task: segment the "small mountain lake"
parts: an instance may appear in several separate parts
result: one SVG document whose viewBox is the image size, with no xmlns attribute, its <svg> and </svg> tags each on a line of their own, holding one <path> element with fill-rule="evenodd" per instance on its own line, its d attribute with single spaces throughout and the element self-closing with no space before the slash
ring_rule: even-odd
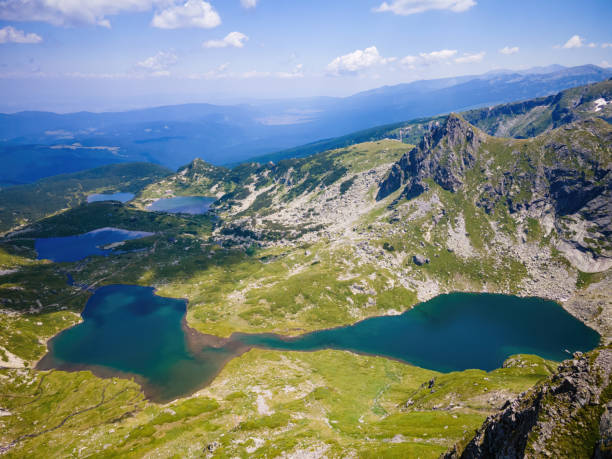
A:
<svg viewBox="0 0 612 459">
<path fill-rule="evenodd" d="M 207 213 L 211 205 L 216 199 L 211 197 L 193 196 L 177 196 L 179 197 L 163 198 L 158 199 L 146 207 L 150 211 L 155 211 L 173 213 L 202 214 Z"/>
<path fill-rule="evenodd" d="M 568 352 L 591 350 L 598 345 L 600 336 L 552 301 L 502 295 L 457 293 L 441 295 L 400 315 L 370 318 L 353 325 L 309 333 L 293 338 L 270 334 L 250 334 L 236 333 L 226 339 L 199 333 L 185 325 L 186 301 L 157 296 L 152 288 L 129 285 L 112 285 L 99 288 L 89 300 L 82 314 L 83 322 L 60 333 L 49 342 L 49 352 L 38 364 L 38 369 L 90 370 L 101 376 L 115 375 L 133 377 L 142 384 L 147 396 L 156 401 L 167 401 L 193 392 L 211 382 L 226 363 L 253 347 L 297 351 L 311 351 L 331 348 L 387 357 L 430 369 L 446 372 L 475 368 L 490 370 L 499 367 L 508 356 L 519 353 L 531 353 L 557 361 L 569 358 Z"/>
<path fill-rule="evenodd" d="M 42 238 L 36 239 L 35 244 L 38 259 L 47 259 L 57 262 L 72 262 L 81 260 L 89 256 L 96 255 L 100 255 L 104 256 L 117 252 L 107 246 L 125 241 L 144 237 L 152 235 L 153 233 L 141 231 L 130 231 L 122 229 L 108 227 L 99 229 L 86 233 L 78 235 L 64 237 Z"/>
<path fill-rule="evenodd" d="M 111 194 L 92 194 L 87 197 L 87 201 L 88 203 L 104 201 L 118 201 L 124 203 L 132 200 L 136 196 L 132 193 L 126 192 L 119 192 Z"/>
</svg>

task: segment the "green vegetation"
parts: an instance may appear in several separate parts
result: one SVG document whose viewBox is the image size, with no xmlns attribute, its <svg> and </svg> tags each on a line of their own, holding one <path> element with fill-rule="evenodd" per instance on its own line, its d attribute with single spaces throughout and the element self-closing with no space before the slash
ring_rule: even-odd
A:
<svg viewBox="0 0 612 459">
<path fill-rule="evenodd" d="M 226 249 L 202 243 L 190 236 L 180 236 L 170 241 L 160 235 L 155 240 L 153 250 L 107 257 L 96 257 L 73 273 L 76 282 L 102 284 L 125 283 L 156 286 L 160 295 L 190 299 L 187 319 L 190 326 L 200 331 L 226 337 L 234 331 L 253 332 L 274 332 L 292 334 L 351 323 L 370 316 L 383 314 L 390 310 L 404 310 L 418 301 L 414 293 L 400 286 L 390 287 L 395 277 L 390 273 L 375 272 L 372 266 L 356 268 L 351 278 L 343 281 L 344 268 L 336 263 L 338 259 L 350 259 L 350 250 L 330 251 L 324 246 L 317 245 L 284 251 L 280 249 L 260 249 L 249 254 L 237 249 Z"/>
<path fill-rule="evenodd" d="M 170 170 L 154 164 L 146 163 L 127 163 L 105 166 L 85 171 L 46 178 L 32 184 L 16 186 L 0 190 L 0 232 L 5 232 L 16 226 L 34 222 L 39 219 L 67 208 L 74 207 L 84 203 L 88 195 L 98 193 L 131 192 L 136 193 L 146 186 L 170 174 Z"/>
<path fill-rule="evenodd" d="M 433 174 L 423 180 L 429 189 L 415 199 L 405 200 L 399 190 L 377 203 L 374 198 L 379 177 L 413 147 L 394 138 L 416 143 L 430 122 L 440 117 L 383 127 L 277 154 L 278 164 L 247 163 L 228 170 L 195 160 L 174 174 L 152 165 L 116 165 L 0 191 L 0 219 L 7 229 L 28 222 L 29 226 L 0 242 L 0 366 L 30 366 L 43 356 L 48 338 L 77 322 L 92 287 L 117 283 L 154 286 L 161 295 L 188 299 L 187 324 L 199 331 L 225 337 L 235 332 L 272 332 L 289 335 L 349 324 L 371 316 L 403 312 L 425 295 L 455 290 L 524 293 L 527 267 L 515 253 L 498 251 L 499 244 L 540 244 L 553 253 L 546 263 L 562 264 L 572 277 L 576 271 L 553 247 L 555 233 L 546 237 L 538 219 L 516 215 L 532 199 L 536 172 L 553 164 L 595 181 L 594 164 L 608 164 L 610 125 L 602 120 L 589 120 L 527 141 L 486 137 L 467 168 L 454 156 L 465 143 L 439 157 L 440 164 L 458 168 L 461 185 L 454 193 L 440 186 Z M 86 372 L 40 372 L 29 369 L 0 369 L 0 415 L 0 448 L 9 444 L 8 457 L 82 455 L 139 457 L 149 454 L 164 456 L 272 457 L 289 452 L 364 457 L 436 457 L 471 433 L 509 398 L 531 387 L 554 371 L 555 364 L 532 355 L 512 356 L 501 369 L 488 372 L 473 370 L 443 374 L 384 359 L 334 351 L 303 353 L 252 350 L 229 363 L 211 385 L 193 396 L 161 406 L 144 401 L 137 383 L 120 379 L 99 379 Z M 593 96 L 609 90 L 607 83 L 563 95 L 554 105 L 547 97 L 523 106 L 515 120 L 501 108 L 498 121 L 478 110 L 465 114 L 490 133 L 503 128 L 520 137 L 564 122 L 568 111 L 586 116 Z M 89 258 L 76 263 L 52 263 L 35 260 L 34 238 L 74 235 L 109 226 L 155 233 L 151 236 L 126 242 L 121 249 L 129 252 Z M 142 211 L 149 200 L 168 195 L 219 196 L 214 215 L 177 215 Z M 564 449 L 575 456 L 592 444 L 599 407 L 586 411 L 575 426 L 577 449 Z M 110 201 L 83 205 L 87 193 L 116 191 L 140 193 L 130 206 Z M 585 289 L 611 275 L 577 272 L 576 288 Z M 339 229 L 328 229 L 324 223 L 350 204 L 355 210 Z M 603 252 L 603 233 L 591 224 L 585 242 Z M 580 215 L 573 215 L 554 223 L 569 235 Z M 557 145 L 586 150 L 583 161 Z M 577 94 L 585 100 L 572 109 Z M 288 217 L 278 218 L 279 210 L 288 210 Z M 314 152 L 307 158 L 284 159 Z M 426 260 L 415 264 L 415 254 Z M 68 273 L 76 284 L 66 283 Z"/>
<path fill-rule="evenodd" d="M 162 406 L 144 402 L 136 384 L 122 379 L 99 379 L 86 372 L 71 373 L 0 370 L 0 406 L 12 414 L 2 418 L 1 443 L 8 444 L 16 440 L 7 457 L 65 456 L 77 451 L 79 455 L 139 457 L 154 451 L 157 456 L 197 456 L 205 450 L 217 457 L 269 457 L 293 451 L 320 450 L 330 457 L 340 457 L 350 453 L 364 457 L 375 457 L 381 453 L 398 456 L 417 453 L 424 457 L 437 457 L 467 432 L 474 430 L 495 407 L 487 400 L 494 397 L 499 405 L 509 396 L 526 389 L 548 374 L 552 363 L 533 356 L 516 356 L 512 358 L 530 364 L 524 367 L 514 366 L 487 373 L 470 371 L 445 375 L 382 358 L 361 356 L 333 350 L 304 353 L 253 350 L 229 363 L 209 387 L 192 397 Z M 452 400 L 460 402 L 452 408 L 442 409 Z"/>
<path fill-rule="evenodd" d="M 210 234 L 213 225 L 211 217 L 207 215 L 172 214 L 142 211 L 131 208 L 118 202 L 107 201 L 83 205 L 60 214 L 44 219 L 29 227 L 27 231 L 12 238 L 11 241 L 17 240 L 21 237 L 32 238 L 66 236 L 80 234 L 104 227 L 118 227 L 123 229 L 175 234 L 186 233 L 203 236 Z"/>
<path fill-rule="evenodd" d="M 609 109 L 594 113 L 593 101 L 601 97 L 608 100 L 612 97 L 612 83 L 609 79 L 601 82 L 569 89 L 555 95 L 519 102 L 499 105 L 493 108 L 471 110 L 463 113 L 466 120 L 488 133 L 505 137 L 525 138 L 534 137 L 546 131 L 577 120 L 591 117 L 595 115 L 603 117 L 610 116 Z"/>
<path fill-rule="evenodd" d="M 537 219 L 532 218 L 528 218 L 526 227 L 525 231 L 527 236 L 527 240 L 530 242 L 536 242 L 541 240 L 544 236 L 543 231 Z"/>
<path fill-rule="evenodd" d="M 581 408 L 563 428 L 553 433 L 552 437 L 548 442 L 551 450 L 558 451 L 563 457 L 593 457 L 597 443 L 600 439 L 600 420 L 606 406 L 612 399 L 612 384 L 604 392 L 598 404 L 585 406 Z"/>
<path fill-rule="evenodd" d="M 577 289 L 586 289 L 590 285 L 598 282 L 606 278 L 606 272 L 594 273 L 589 273 L 581 271 L 578 271 L 578 274 L 576 284 Z"/>
<path fill-rule="evenodd" d="M 179 169 L 177 173 L 156 181 L 145 188 L 139 195 L 135 203 L 140 205 L 144 201 L 167 196 L 167 190 L 178 196 L 213 196 L 217 193 L 225 193 L 230 192 L 236 187 L 236 183 L 240 181 L 232 171 L 226 168 L 212 165 L 198 158 L 196 158 L 189 164 Z"/>
</svg>

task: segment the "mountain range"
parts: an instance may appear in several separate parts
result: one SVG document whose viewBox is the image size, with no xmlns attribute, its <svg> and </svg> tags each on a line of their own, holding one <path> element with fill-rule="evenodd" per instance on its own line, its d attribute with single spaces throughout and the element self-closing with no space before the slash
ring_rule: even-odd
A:
<svg viewBox="0 0 612 459">
<path fill-rule="evenodd" d="M 603 80 L 612 76 L 612 70 L 588 65 L 569 68 L 554 66 L 517 72 L 499 71 L 482 75 L 429 80 L 383 87 L 344 98 L 325 97 L 263 102 L 231 106 L 192 104 L 110 113 L 96 113 L 84 112 L 65 114 L 32 111 L 0 115 L 0 159 L 4 166 L 0 176 L 0 184 L 5 186 L 31 182 L 46 176 L 77 171 L 107 164 L 134 161 L 148 161 L 176 169 L 198 156 L 214 164 L 234 163 L 320 139 L 344 135 L 364 128 L 450 112 L 549 95 L 567 88 Z"/>
</svg>

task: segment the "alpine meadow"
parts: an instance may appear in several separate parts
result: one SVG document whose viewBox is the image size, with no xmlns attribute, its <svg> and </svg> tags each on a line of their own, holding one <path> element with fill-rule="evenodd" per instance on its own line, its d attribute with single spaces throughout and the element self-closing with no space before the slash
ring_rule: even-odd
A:
<svg viewBox="0 0 612 459">
<path fill-rule="evenodd" d="M 612 2 L 601 0 L 543 2 L 476 0 L 376 0 L 288 2 L 280 0 L 0 0 L 0 455 L 9 458 L 462 458 L 612 458 Z"/>
</svg>

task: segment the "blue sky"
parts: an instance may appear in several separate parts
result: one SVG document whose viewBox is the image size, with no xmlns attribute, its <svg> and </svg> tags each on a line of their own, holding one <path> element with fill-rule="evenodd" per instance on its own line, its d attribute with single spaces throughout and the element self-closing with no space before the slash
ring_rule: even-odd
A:
<svg viewBox="0 0 612 459">
<path fill-rule="evenodd" d="M 612 1 L 606 0 L 505 1 L 501 0 L 306 0 L 0 0 L 0 111 L 43 109 L 56 111 L 121 109 L 173 103 L 194 102 L 230 103 L 259 99 L 313 96 L 343 96 L 379 86 L 432 78 L 481 73 L 500 68 L 517 69 L 554 64 L 571 66 L 590 63 L 602 66 L 612 65 Z"/>
</svg>

